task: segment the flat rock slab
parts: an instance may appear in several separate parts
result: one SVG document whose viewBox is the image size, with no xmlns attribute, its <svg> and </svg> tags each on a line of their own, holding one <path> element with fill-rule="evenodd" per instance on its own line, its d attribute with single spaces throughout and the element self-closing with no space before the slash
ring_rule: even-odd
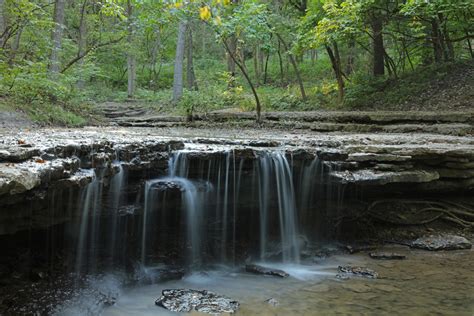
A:
<svg viewBox="0 0 474 316">
<path fill-rule="evenodd" d="M 282 270 L 276 269 L 267 268 L 259 265 L 252 264 L 248 264 L 244 267 L 246 271 L 251 273 L 265 275 L 275 276 L 284 278 L 289 276 L 289 274 Z"/>
<path fill-rule="evenodd" d="M 368 255 L 372 258 L 378 260 L 401 260 L 406 259 L 406 256 L 401 254 L 388 252 L 372 252 Z"/>
<path fill-rule="evenodd" d="M 173 312 L 189 312 L 194 311 L 216 315 L 223 313 L 235 313 L 238 309 L 240 305 L 237 301 L 231 299 L 206 290 L 180 289 L 167 289 L 162 291 L 162 296 L 154 302 L 155 304 Z"/>
<path fill-rule="evenodd" d="M 339 266 L 338 269 L 339 274 L 336 277 L 343 279 L 347 278 L 351 276 L 355 276 L 367 278 L 374 278 L 372 279 L 378 278 L 378 273 L 375 271 L 365 267 L 349 266 Z"/>
<path fill-rule="evenodd" d="M 354 254 L 359 252 L 375 250 L 378 247 L 374 245 L 364 244 L 357 245 L 359 244 L 355 244 L 353 245 L 346 245 L 345 249 L 351 254 Z"/>
<path fill-rule="evenodd" d="M 433 251 L 446 250 L 453 250 L 472 249 L 472 243 L 464 237 L 455 235 L 431 235 L 423 237 L 417 239 L 411 243 L 411 247 L 416 248 Z"/>
</svg>

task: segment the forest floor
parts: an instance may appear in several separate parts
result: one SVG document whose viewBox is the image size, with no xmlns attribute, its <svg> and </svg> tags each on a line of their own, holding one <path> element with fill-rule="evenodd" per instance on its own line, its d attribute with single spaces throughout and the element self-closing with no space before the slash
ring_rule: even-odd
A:
<svg viewBox="0 0 474 316">
<path fill-rule="evenodd" d="M 397 113 L 396 115 L 412 116 L 424 112 L 443 115 L 453 112 L 465 112 L 470 117 L 474 109 L 474 61 L 456 63 L 449 63 L 434 67 L 426 67 L 396 79 L 386 79 L 352 85 L 347 91 L 345 104 L 338 106 L 311 106 L 312 101 L 308 101 L 308 108 L 313 110 L 300 115 L 292 108 L 277 110 L 263 108 L 263 118 L 274 117 L 273 112 L 278 113 L 279 121 L 295 121 L 295 117 L 300 116 L 302 122 L 307 113 L 321 113 L 321 122 L 331 123 L 338 122 L 341 113 L 380 112 Z M 214 110 L 196 108 L 192 116 L 183 114 L 185 110 L 156 102 L 141 100 L 96 103 L 76 113 L 70 113 L 58 106 L 44 106 L 43 120 L 38 120 L 39 108 L 31 106 L 33 111 L 28 111 L 28 105 L 16 105 L 14 101 L 0 97 L 0 128 L 9 129 L 25 129 L 41 126 L 81 126 L 88 125 L 101 126 L 108 125 L 158 127 L 182 125 L 192 120 L 207 121 L 212 125 L 217 117 L 222 121 L 248 121 L 255 117 L 255 113 L 244 111 L 238 106 Z M 341 130 L 341 128 L 332 126 L 329 130 Z M 237 123 L 242 127 L 249 124 Z M 326 127 L 320 131 L 327 131 Z"/>
</svg>

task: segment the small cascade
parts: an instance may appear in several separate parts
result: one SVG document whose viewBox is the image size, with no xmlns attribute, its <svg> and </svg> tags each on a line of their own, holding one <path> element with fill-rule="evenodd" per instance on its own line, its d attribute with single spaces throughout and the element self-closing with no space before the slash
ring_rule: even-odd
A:
<svg viewBox="0 0 474 316">
<path fill-rule="evenodd" d="M 76 253 L 76 266 L 75 270 L 78 275 L 81 273 L 84 265 L 85 264 L 92 269 L 96 266 L 97 259 L 99 223 L 100 220 L 99 215 L 101 211 L 102 179 L 100 170 L 98 175 L 93 171 L 90 172 L 94 172 L 93 179 L 82 192 L 80 199 L 82 202 L 81 211 L 81 220 L 79 229 L 77 250 Z M 86 258 L 88 262 L 84 262 Z"/>
<path fill-rule="evenodd" d="M 283 153 L 275 152 L 262 155 L 259 160 L 259 173 L 260 180 L 259 185 L 260 189 L 259 193 L 260 209 L 260 257 L 264 259 L 266 251 L 268 234 L 269 210 L 269 203 L 275 198 L 277 202 L 280 232 L 281 248 L 282 257 L 284 262 L 299 262 L 300 255 L 300 251 L 297 221 L 297 214 L 295 192 L 293 182 L 293 174 L 286 156 Z"/>
<path fill-rule="evenodd" d="M 141 259 L 142 264 L 146 265 L 147 241 L 150 236 L 148 227 L 151 213 L 156 209 L 159 199 L 159 185 L 178 187 L 181 192 L 181 197 L 182 201 L 181 206 L 184 212 L 186 219 L 186 243 L 189 248 L 188 262 L 192 265 L 200 265 L 202 261 L 201 255 L 203 226 L 202 221 L 204 217 L 204 205 L 206 198 L 212 187 L 208 182 L 204 182 L 204 185 L 200 185 L 186 178 L 189 170 L 187 155 L 183 152 L 179 152 L 171 156 L 169 162 L 168 175 L 162 178 L 147 181 L 145 185 L 144 210 L 142 228 Z M 163 212 L 169 211 L 164 207 Z M 169 210 L 174 212 L 176 210 Z"/>
<path fill-rule="evenodd" d="M 116 164 L 118 171 L 112 178 L 110 182 L 110 186 L 108 195 L 109 203 L 109 215 L 110 219 L 109 232 L 109 246 L 108 244 L 109 252 L 109 256 L 112 264 L 113 264 L 117 251 L 117 241 L 119 214 L 119 209 L 121 205 L 122 201 L 122 192 L 126 185 L 126 178 L 125 171 L 123 167 L 120 163 L 116 162 Z"/>
</svg>

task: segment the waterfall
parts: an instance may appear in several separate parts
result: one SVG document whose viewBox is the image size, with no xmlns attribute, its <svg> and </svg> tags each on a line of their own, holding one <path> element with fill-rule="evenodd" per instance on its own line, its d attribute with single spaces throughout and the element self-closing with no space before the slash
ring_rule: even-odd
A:
<svg viewBox="0 0 474 316">
<path fill-rule="evenodd" d="M 118 168 L 118 172 L 113 177 L 110 182 L 109 195 L 109 203 L 110 215 L 111 221 L 109 231 L 109 254 L 112 265 L 115 259 L 117 244 L 117 235 L 119 215 L 119 208 L 121 204 L 122 198 L 121 200 L 122 191 L 126 184 L 125 181 L 125 172 L 123 167 L 120 163 L 116 162 Z"/>
<path fill-rule="evenodd" d="M 276 198 L 278 206 L 281 246 L 281 251 L 284 262 L 299 262 L 300 252 L 297 223 L 297 212 L 295 200 L 295 194 L 292 170 L 286 157 L 283 153 L 275 152 L 262 155 L 259 160 L 260 172 L 259 192 L 260 210 L 260 251 L 261 249 L 260 257 L 264 258 L 265 254 L 268 232 L 267 233 L 268 223 L 269 202 L 273 199 L 276 188 Z"/>
<path fill-rule="evenodd" d="M 99 221 L 98 214 L 100 214 L 101 208 L 101 202 L 102 182 L 101 171 L 99 175 L 93 174 L 93 179 L 82 192 L 80 200 L 82 204 L 81 220 L 79 228 L 79 233 L 78 237 L 79 239 L 76 254 L 76 273 L 80 275 L 84 262 L 84 258 L 87 252 L 88 260 L 88 267 L 94 268 L 97 260 L 98 234 L 98 229 Z M 89 247 L 87 247 L 87 242 L 89 238 Z"/>
<path fill-rule="evenodd" d="M 105 169 L 99 169 L 93 180 L 83 191 L 81 208 L 82 216 L 79 229 L 77 246 L 76 271 L 80 272 L 87 265 L 89 273 L 98 265 L 98 256 L 108 258 L 108 267 L 113 267 L 119 258 L 126 258 L 126 249 L 137 249 L 137 258 L 144 266 L 149 265 L 167 251 L 167 246 L 172 251 L 178 250 L 179 257 L 194 267 L 199 267 L 209 259 L 228 264 L 236 263 L 254 250 L 258 250 L 261 261 L 279 256 L 285 262 L 299 263 L 300 254 L 299 220 L 306 220 L 299 211 L 310 207 L 314 198 L 315 185 L 322 165 L 317 159 L 300 165 L 287 158 L 284 152 L 259 152 L 255 160 L 247 160 L 238 157 L 237 150 L 231 149 L 204 159 L 184 151 L 175 152 L 169 156 L 167 174 L 153 179 L 145 180 L 141 194 L 142 212 L 138 223 L 132 211 L 121 217 L 118 210 L 128 202 L 123 194 L 127 184 L 127 173 L 118 161 L 113 162 L 119 170 L 110 180 L 110 186 L 105 193 L 107 200 L 107 215 L 102 207 L 102 195 Z M 104 253 L 98 252 L 100 246 Z M 295 171 L 299 177 L 294 177 Z"/>
<path fill-rule="evenodd" d="M 210 191 L 211 187 L 207 181 L 203 188 L 198 188 L 196 183 L 186 178 L 189 170 L 188 160 L 185 152 L 178 152 L 171 157 L 169 161 L 168 175 L 161 178 L 147 181 L 145 185 L 144 208 L 142 227 L 141 261 L 144 266 L 146 262 L 147 240 L 149 238 L 148 227 L 148 222 L 150 214 L 157 205 L 158 197 L 159 193 L 156 189 L 156 185 L 169 183 L 178 186 L 181 192 L 182 201 L 182 205 L 186 218 L 186 242 L 189 248 L 188 259 L 192 265 L 199 265 L 202 261 L 201 255 L 202 241 L 201 237 L 203 229 L 202 220 L 204 216 L 204 204 L 206 200 L 207 193 Z"/>
</svg>

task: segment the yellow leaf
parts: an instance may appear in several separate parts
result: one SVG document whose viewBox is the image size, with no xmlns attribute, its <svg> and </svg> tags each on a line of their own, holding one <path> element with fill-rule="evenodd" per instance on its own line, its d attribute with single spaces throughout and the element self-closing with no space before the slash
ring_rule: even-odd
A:
<svg viewBox="0 0 474 316">
<path fill-rule="evenodd" d="M 208 6 L 204 6 L 199 9 L 200 12 L 199 13 L 201 19 L 205 21 L 209 20 L 211 16 L 210 8 Z"/>
<path fill-rule="evenodd" d="M 232 0 L 223 0 L 223 4 L 226 5 L 230 5 L 231 1 Z"/>
</svg>

